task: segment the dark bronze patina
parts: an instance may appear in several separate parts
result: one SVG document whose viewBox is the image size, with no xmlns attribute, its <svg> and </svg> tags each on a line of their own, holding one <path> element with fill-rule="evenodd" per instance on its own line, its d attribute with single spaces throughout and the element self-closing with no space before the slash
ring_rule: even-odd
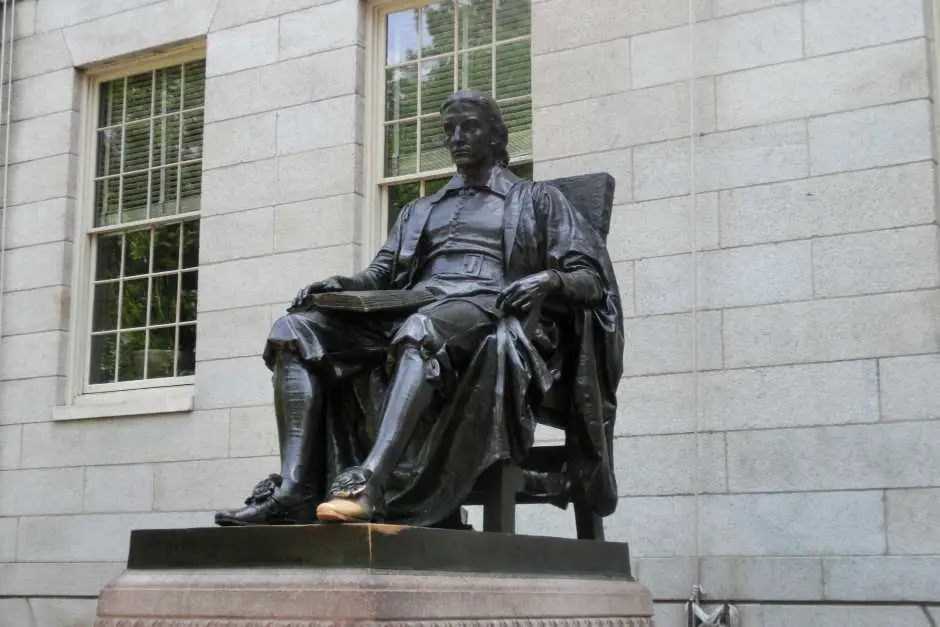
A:
<svg viewBox="0 0 940 627">
<path fill-rule="evenodd" d="M 307 522 L 315 516 L 324 521 L 382 520 L 422 526 L 438 525 L 458 510 L 479 476 L 493 464 L 507 459 L 520 464 L 530 450 L 541 401 L 556 382 L 568 391 L 566 486 L 601 517 L 614 511 L 617 497 L 610 450 L 623 348 L 622 312 L 617 285 L 602 237 L 555 187 L 518 179 L 508 169 L 508 132 L 495 101 L 480 92 L 457 92 L 442 106 L 442 122 L 457 173 L 444 189 L 406 205 L 372 264 L 354 276 L 329 278 L 302 288 L 288 312 L 273 325 L 263 356 L 274 374 L 275 406 L 280 441 L 281 473 L 260 481 L 242 509 L 218 512 L 215 522 L 225 525 Z M 361 312 L 316 306 L 318 293 L 381 291 L 393 305 L 383 311 Z M 432 294 L 430 301 L 395 307 L 392 290 L 419 290 Z"/>
</svg>

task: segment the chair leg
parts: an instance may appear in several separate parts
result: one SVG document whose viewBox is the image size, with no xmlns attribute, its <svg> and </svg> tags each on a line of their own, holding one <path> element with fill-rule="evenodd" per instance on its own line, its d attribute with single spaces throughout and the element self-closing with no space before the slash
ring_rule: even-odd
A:
<svg viewBox="0 0 940 627">
<path fill-rule="evenodd" d="M 483 531 L 515 534 L 515 516 L 516 494 L 518 487 L 519 471 L 509 462 L 502 461 L 497 463 L 487 471 L 492 473 L 492 481 L 485 493 L 483 508 Z"/>
<path fill-rule="evenodd" d="M 603 524 L 603 519 L 592 511 L 587 505 L 581 502 L 574 502 L 574 507 L 577 536 L 578 539 L 605 541 L 605 536 Z"/>
</svg>

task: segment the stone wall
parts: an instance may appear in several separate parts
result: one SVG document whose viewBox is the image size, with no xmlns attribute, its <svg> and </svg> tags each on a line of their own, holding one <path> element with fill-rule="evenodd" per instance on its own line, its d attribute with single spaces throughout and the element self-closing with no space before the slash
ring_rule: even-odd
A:
<svg viewBox="0 0 940 627">
<path fill-rule="evenodd" d="M 685 624 L 681 606 L 696 579 L 696 548 L 701 555 L 701 579 L 712 598 L 741 601 L 746 625 L 932 625 L 924 605 L 940 603 L 940 396 L 932 385 L 940 375 L 935 174 L 932 160 L 931 57 L 924 0 L 697 0 L 695 91 L 690 81 L 688 0 L 533 0 L 535 163 L 540 178 L 605 169 L 618 177 L 617 201 L 609 240 L 627 310 L 627 346 L 616 452 L 622 501 L 607 525 L 609 538 L 630 541 L 638 575 L 659 600 L 660 627 Z M 267 327 L 303 282 L 358 267 L 364 235 L 364 3 L 348 0 L 19 0 L 0 381 L 0 611 L 14 627 L 71 627 L 90 624 L 96 591 L 120 571 L 131 528 L 209 524 L 212 509 L 237 504 L 254 481 L 277 466 L 269 377 L 258 356 Z M 207 90 L 198 357 L 193 413 L 53 422 L 52 406 L 64 402 L 79 143 L 80 67 L 202 37 L 207 45 Z M 528 506 L 519 513 L 523 531 L 573 536 L 572 514 Z M 694 154 L 696 269 L 692 265 L 691 164 Z M 697 276 L 698 308 L 692 308 L 693 276 Z M 700 373 L 691 368 L 694 336 Z"/>
</svg>

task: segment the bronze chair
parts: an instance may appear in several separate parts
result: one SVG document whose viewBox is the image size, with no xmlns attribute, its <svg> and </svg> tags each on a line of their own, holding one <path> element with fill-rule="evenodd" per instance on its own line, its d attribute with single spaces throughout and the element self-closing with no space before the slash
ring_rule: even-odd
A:
<svg viewBox="0 0 940 627">
<path fill-rule="evenodd" d="M 479 479 L 464 505 L 483 505 L 483 531 L 515 533 L 515 506 L 519 504 L 552 503 L 559 506 L 573 505 L 578 539 L 605 540 L 602 519 L 576 497 L 568 497 L 564 487 L 567 481 L 565 470 L 568 454 L 565 445 L 535 445 L 520 467 L 506 461 L 493 464 Z M 606 242 L 611 216 L 615 185 L 615 179 L 607 173 L 596 173 L 548 181 L 562 192 L 574 208 L 586 218 Z M 537 419 L 539 423 L 565 430 L 571 411 L 564 383 L 564 362 L 557 365 L 561 368 L 557 382 L 543 399 L 540 413 Z M 533 483 L 557 486 L 557 490 L 531 490 Z"/>
</svg>

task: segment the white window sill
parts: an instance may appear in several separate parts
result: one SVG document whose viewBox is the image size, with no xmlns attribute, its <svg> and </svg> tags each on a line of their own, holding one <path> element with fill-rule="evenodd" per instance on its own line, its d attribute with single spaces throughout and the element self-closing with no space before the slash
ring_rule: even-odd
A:
<svg viewBox="0 0 940 627">
<path fill-rule="evenodd" d="M 58 406 L 53 409 L 53 420 L 62 421 L 177 413 L 184 413 L 192 411 L 194 407 L 194 386 L 184 386 L 137 390 L 91 393 L 77 396 L 70 405 Z"/>
</svg>

